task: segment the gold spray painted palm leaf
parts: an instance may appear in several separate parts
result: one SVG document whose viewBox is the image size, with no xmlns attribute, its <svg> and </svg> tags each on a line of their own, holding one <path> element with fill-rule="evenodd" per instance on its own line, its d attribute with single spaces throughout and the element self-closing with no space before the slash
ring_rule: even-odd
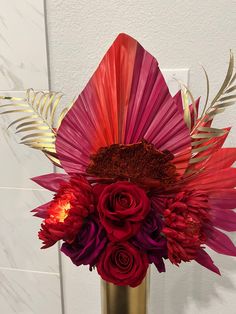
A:
<svg viewBox="0 0 236 314">
<path fill-rule="evenodd" d="M 181 89 L 181 93 L 184 110 L 184 119 L 186 124 L 191 132 L 191 131 L 197 120 L 197 112 L 196 103 L 192 94 L 186 85 L 180 82 Z M 188 104 L 191 104 L 193 109 L 193 119 L 191 118 L 190 105 Z M 192 119 L 193 121 L 193 126 L 192 123 Z"/>
<path fill-rule="evenodd" d="M 234 104 L 236 100 L 236 74 L 234 68 L 234 56 L 232 52 L 230 50 L 230 58 L 227 73 L 223 83 L 220 89 L 214 98 L 211 102 L 207 110 L 207 102 L 204 109 L 202 113 L 201 120 L 205 121 L 205 122 L 213 120 L 214 116 L 222 112 L 228 107 Z M 208 100 L 209 90 L 209 86 L 208 88 L 207 94 L 207 98 Z M 209 82 L 208 77 L 206 72 L 205 70 L 206 77 L 208 82 Z"/>
<path fill-rule="evenodd" d="M 55 165 L 60 166 L 60 163 L 57 157 L 55 148 L 56 132 L 61 122 L 68 110 L 68 108 L 64 108 L 58 116 L 58 108 L 63 94 L 58 92 L 44 92 L 40 91 L 36 92 L 32 89 L 28 89 L 24 98 L 0 96 L 1 103 L 0 106 L 1 111 L 0 114 L 17 114 L 21 116 L 9 124 L 8 128 L 14 126 L 16 134 L 21 134 L 20 143 L 35 149 L 41 150 Z"/>
<path fill-rule="evenodd" d="M 221 129 L 215 128 L 211 126 L 213 120 L 216 115 L 223 112 L 228 107 L 232 105 L 236 102 L 236 74 L 234 70 L 234 56 L 232 52 L 230 52 L 230 57 L 229 64 L 226 76 L 220 89 L 208 107 L 209 91 L 209 79 L 206 70 L 203 68 L 207 83 L 207 90 L 206 101 L 201 115 L 198 119 L 194 117 L 194 122 L 191 127 L 191 119 L 188 102 L 189 103 L 185 93 L 191 94 L 187 89 L 182 87 L 182 93 L 184 108 L 184 115 L 186 123 L 192 132 L 190 132 L 192 139 L 192 157 L 190 160 L 189 166 L 186 174 L 192 174 L 196 172 L 195 170 L 196 166 L 209 158 L 214 150 L 214 146 L 216 146 L 221 138 L 225 136 L 228 131 L 227 129 Z M 198 166 L 198 171 L 201 170 Z"/>
</svg>

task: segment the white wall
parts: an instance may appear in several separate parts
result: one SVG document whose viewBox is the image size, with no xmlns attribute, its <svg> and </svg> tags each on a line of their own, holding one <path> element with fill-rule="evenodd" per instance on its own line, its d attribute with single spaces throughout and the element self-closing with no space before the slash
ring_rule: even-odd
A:
<svg viewBox="0 0 236 314">
<path fill-rule="evenodd" d="M 41 189 L 30 180 L 31 177 L 53 171 L 52 166 L 41 154 L 17 143 L 17 139 L 13 135 L 11 130 L 7 130 L 8 121 L 12 121 L 13 117 L 0 116 L 0 256 L 0 314 L 38 314 L 61 313 L 60 279 L 57 247 L 47 251 L 40 250 L 41 245 L 37 235 L 40 225 L 40 220 L 33 218 L 30 211 L 41 203 L 47 202 L 51 197 L 50 193 Z M 48 79 L 46 45 L 44 10 L 44 0 L 0 0 L 0 95 L 23 96 L 24 90 L 30 87 L 37 89 L 48 89 Z"/>
<path fill-rule="evenodd" d="M 161 67 L 169 69 L 185 67 L 190 68 L 190 86 L 195 96 L 203 95 L 205 91 L 205 83 L 203 73 L 198 63 L 201 62 L 207 69 L 211 81 L 212 95 L 216 92 L 224 76 L 226 70 L 230 47 L 236 52 L 236 2 L 227 0 L 213 0 L 203 1 L 183 0 L 179 1 L 169 0 L 162 1 L 158 0 L 137 1 L 125 0 L 114 1 L 104 0 L 73 0 L 69 1 L 47 0 L 47 25 L 49 41 L 49 56 L 52 88 L 56 90 L 63 90 L 70 100 L 80 92 L 100 61 L 103 55 L 118 33 L 125 32 L 133 36 L 140 41 L 142 45 L 158 58 Z M 216 256 L 215 261 L 222 266 L 222 277 L 218 277 L 194 264 L 183 265 L 178 269 L 169 265 L 167 273 L 159 275 L 152 270 L 151 309 L 151 314 L 157 313 L 166 314 L 212 314 L 216 312 L 221 313 L 236 313 L 236 302 L 234 297 L 236 289 L 236 261 L 230 258 Z M 63 272 L 65 307 L 67 314 L 99 314 L 100 299 L 99 292 L 99 281 L 95 272 L 91 274 L 88 270 L 74 267 L 67 259 L 63 259 Z M 235 124 L 236 106 L 222 116 L 220 124 L 226 126 Z M 234 130 L 228 144 L 236 144 L 236 135 Z"/>
</svg>

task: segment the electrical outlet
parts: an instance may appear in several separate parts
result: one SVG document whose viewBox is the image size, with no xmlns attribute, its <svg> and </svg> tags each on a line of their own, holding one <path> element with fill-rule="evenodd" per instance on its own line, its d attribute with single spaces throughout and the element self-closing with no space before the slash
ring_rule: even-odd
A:
<svg viewBox="0 0 236 314">
<path fill-rule="evenodd" d="M 179 91 L 180 87 L 180 82 L 188 86 L 189 74 L 189 69 L 187 68 L 183 68 L 181 69 L 163 69 L 161 70 L 168 86 L 171 94 L 173 96 Z"/>
</svg>

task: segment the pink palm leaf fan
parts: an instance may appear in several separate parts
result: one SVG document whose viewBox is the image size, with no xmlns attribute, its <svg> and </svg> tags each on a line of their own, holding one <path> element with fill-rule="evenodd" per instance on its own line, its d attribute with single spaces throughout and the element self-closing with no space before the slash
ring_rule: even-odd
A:
<svg viewBox="0 0 236 314">
<path fill-rule="evenodd" d="M 35 209 L 35 215 L 43 219 L 39 236 L 43 243 L 43 248 L 50 247 L 58 241 L 63 240 L 61 251 L 70 257 L 75 266 L 89 265 L 91 271 L 95 268 L 104 281 L 104 313 L 146 313 L 146 290 L 147 282 L 145 278 L 149 264 L 154 264 L 159 272 L 165 271 L 165 259 L 176 265 L 194 260 L 219 275 L 219 270 L 205 250 L 206 246 L 221 254 L 236 256 L 236 249 L 231 240 L 223 231 L 236 231 L 236 215 L 233 210 L 236 206 L 236 171 L 232 166 L 236 158 L 236 148 L 221 148 L 231 128 L 219 129 L 212 127 L 214 117 L 236 101 L 235 87 L 234 59 L 231 53 L 227 75 L 220 90 L 208 107 L 207 102 L 203 111 L 199 116 L 199 99 L 195 101 L 186 86 L 174 98 L 170 94 L 157 62 L 137 41 L 125 34 L 120 34 L 109 49 L 86 86 L 68 112 L 64 110 L 61 115 L 56 128 L 52 127 L 54 119 L 47 121 L 50 111 L 54 114 L 58 104 L 55 93 L 44 94 L 38 101 L 27 101 L 26 106 L 30 107 L 31 122 L 39 119 L 42 123 L 46 123 L 46 131 L 25 135 L 22 139 L 24 144 L 41 150 L 58 166 L 63 168 L 67 174 L 48 174 L 33 179 L 36 183 L 56 193 L 53 200 Z M 18 132 L 31 132 L 22 123 L 22 119 L 27 119 L 27 115 L 11 124 L 18 124 Z M 21 109 L 16 103 L 18 113 Z M 40 112 L 40 118 L 36 115 Z"/>
</svg>

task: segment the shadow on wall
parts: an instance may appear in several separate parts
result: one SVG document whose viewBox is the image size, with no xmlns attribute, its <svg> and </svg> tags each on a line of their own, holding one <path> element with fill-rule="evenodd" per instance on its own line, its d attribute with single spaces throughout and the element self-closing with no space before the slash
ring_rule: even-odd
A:
<svg viewBox="0 0 236 314">
<path fill-rule="evenodd" d="M 221 269 L 222 276 L 219 276 L 211 272 L 194 262 L 181 265 L 178 269 L 170 264 L 167 265 L 167 272 L 163 274 L 158 274 L 156 269 L 152 268 L 151 283 L 151 303 L 150 314 L 195 314 L 199 313 L 204 314 L 212 314 L 218 312 L 219 314 L 232 312 L 232 302 L 234 302 L 235 296 L 235 291 L 236 287 L 233 281 L 235 282 L 236 270 L 236 264 L 234 259 L 230 257 L 218 256 L 211 251 L 210 254 L 215 262 L 215 264 Z M 229 311 L 227 311 L 227 305 Z"/>
</svg>

